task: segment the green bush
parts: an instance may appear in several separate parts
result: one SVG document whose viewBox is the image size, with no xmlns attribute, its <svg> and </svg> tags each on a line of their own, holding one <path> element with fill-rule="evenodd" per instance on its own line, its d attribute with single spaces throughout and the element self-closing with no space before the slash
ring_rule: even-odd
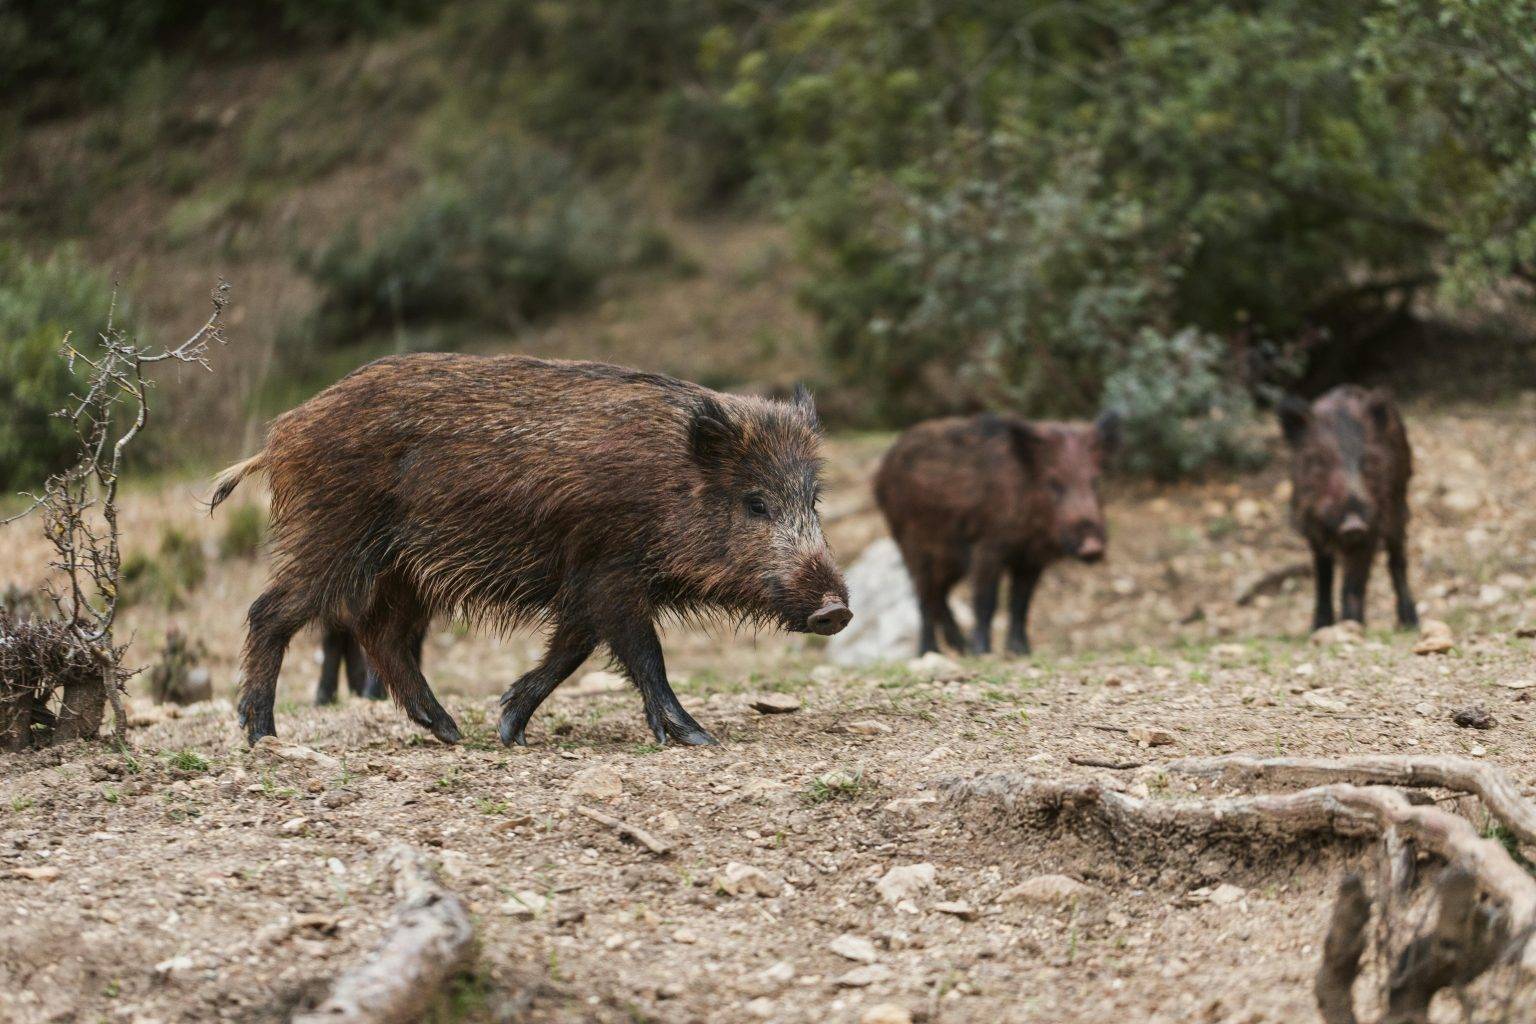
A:
<svg viewBox="0 0 1536 1024">
<path fill-rule="evenodd" d="M 513 151 L 492 148 L 462 171 L 442 173 L 377 239 L 367 243 L 353 230 L 301 263 L 322 291 L 322 299 L 306 330 L 312 340 L 327 347 L 354 343 L 372 334 L 454 324 L 516 329 L 585 302 L 607 274 L 656 249 L 652 239 L 641 254 L 634 243 L 647 237 L 633 232 L 626 214 L 586 185 L 570 162 L 547 151 L 525 146 Z"/>
<path fill-rule="evenodd" d="M 1249 430 L 1253 423 L 1253 403 L 1247 389 L 1229 372 L 1227 347 L 1222 340 L 1190 328 L 1166 336 L 1146 327 L 1125 350 L 1118 366 L 1110 371 L 1104 383 L 1102 403 L 1121 412 L 1124 443 L 1121 457 L 1127 470 L 1168 480 L 1216 468 L 1252 468 L 1263 460 L 1263 449 L 1255 443 Z"/>
<path fill-rule="evenodd" d="M 44 260 L 33 260 L 14 247 L 0 245 L 0 409 L 0 487 L 7 489 L 40 485 L 47 476 L 68 464 L 77 442 L 71 425 L 54 414 L 66 406 L 76 382 L 60 352 L 66 334 L 85 351 L 103 329 L 114 301 L 111 284 L 80 262 L 70 250 L 63 250 Z M 120 326 L 129 320 L 121 301 L 115 316 Z"/>
<path fill-rule="evenodd" d="M 230 509 L 225 515 L 225 527 L 219 541 L 220 559 L 251 559 L 258 553 L 265 533 L 267 522 L 265 512 L 256 504 L 249 503 Z"/>
<path fill-rule="evenodd" d="M 121 565 L 121 602 L 126 606 L 149 603 L 171 611 L 180 608 L 206 577 L 206 560 L 201 545 L 196 538 L 174 527 L 167 527 L 161 532 L 158 553 L 152 556 L 141 550 L 123 558 Z"/>
</svg>

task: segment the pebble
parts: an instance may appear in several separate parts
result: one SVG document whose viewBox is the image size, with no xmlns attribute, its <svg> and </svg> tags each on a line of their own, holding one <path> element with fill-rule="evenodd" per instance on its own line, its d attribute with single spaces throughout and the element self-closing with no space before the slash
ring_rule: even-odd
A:
<svg viewBox="0 0 1536 1024">
<path fill-rule="evenodd" d="M 1143 748 L 1171 745 L 1177 741 L 1173 733 L 1165 729 L 1147 726 L 1135 726 L 1128 731 L 1129 738 Z"/>
<path fill-rule="evenodd" d="M 933 886 L 936 880 L 936 868 L 932 863 L 924 863 L 892 867 L 876 884 L 877 890 L 884 901 L 889 904 L 896 904 L 919 895 Z"/>
<path fill-rule="evenodd" d="M 828 948 L 834 953 L 846 959 L 865 964 L 873 964 L 878 958 L 878 952 L 870 939 L 848 933 L 838 937 L 828 944 Z"/>
<path fill-rule="evenodd" d="M 750 706 L 763 715 L 792 713 L 801 709 L 803 703 L 797 698 L 787 693 L 767 693 L 753 698 L 750 702 Z"/>
<path fill-rule="evenodd" d="M 882 1003 L 867 1009 L 860 1018 L 860 1024 L 912 1024 L 913 1020 L 912 1013 L 903 1006 L 893 1003 Z"/>
<path fill-rule="evenodd" d="M 880 964 L 872 964 L 856 968 L 838 977 L 835 982 L 838 987 L 847 988 L 862 988 L 888 981 L 894 977 L 893 971 L 887 966 Z"/>
<path fill-rule="evenodd" d="M 1222 883 L 1212 890 L 1209 897 L 1209 902 L 1218 906 L 1229 906 L 1241 902 L 1246 896 L 1246 891 L 1241 887 L 1228 883 Z"/>
<path fill-rule="evenodd" d="M 1047 874 L 1033 877 L 1003 893 L 999 898 L 1000 902 L 1024 902 L 1042 904 L 1058 904 L 1086 897 L 1091 891 L 1089 887 L 1076 880 L 1062 874 Z"/>
<path fill-rule="evenodd" d="M 1454 634 L 1446 623 L 1433 619 L 1423 619 L 1420 626 L 1420 638 L 1412 649 L 1414 654 L 1423 655 L 1446 653 L 1455 647 Z"/>
<path fill-rule="evenodd" d="M 941 653 L 931 651 L 919 657 L 908 661 L 907 666 L 909 673 L 923 680 L 934 682 L 950 682 L 966 679 L 972 674 L 958 662 Z"/>
<path fill-rule="evenodd" d="M 934 911 L 955 916 L 967 921 L 976 919 L 976 912 L 966 901 L 961 900 L 957 901 L 943 901 L 935 903 L 932 908 Z"/>
<path fill-rule="evenodd" d="M 515 893 L 513 897 L 502 903 L 500 908 L 503 913 L 518 919 L 532 919 L 543 914 L 548 907 L 549 901 L 546 897 L 532 890 L 523 890 Z"/>
<path fill-rule="evenodd" d="M 623 783 L 621 775 L 613 766 L 599 764 L 580 770 L 573 775 L 567 790 L 568 794 L 576 798 L 603 801 L 615 799 L 623 794 Z"/>
<path fill-rule="evenodd" d="M 881 735 L 890 734 L 894 731 L 890 725 L 879 721 L 870 719 L 851 722 L 844 724 L 844 731 L 856 735 Z"/>
<path fill-rule="evenodd" d="M 751 865 L 730 861 L 713 880 L 714 888 L 731 896 L 754 895 L 765 897 L 779 896 L 784 887 L 784 881 L 782 877 Z"/>
</svg>

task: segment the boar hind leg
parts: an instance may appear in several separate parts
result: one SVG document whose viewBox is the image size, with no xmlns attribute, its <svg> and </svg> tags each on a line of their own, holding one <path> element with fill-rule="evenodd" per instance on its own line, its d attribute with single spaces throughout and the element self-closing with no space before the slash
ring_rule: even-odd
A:
<svg viewBox="0 0 1536 1024">
<path fill-rule="evenodd" d="M 1365 600 L 1373 553 L 1370 547 L 1350 549 L 1343 556 L 1344 568 L 1341 601 L 1341 618 L 1351 620 L 1364 624 L 1365 618 Z"/>
<path fill-rule="evenodd" d="M 1314 630 L 1333 625 L 1336 620 L 1333 601 L 1334 559 L 1322 546 L 1314 544 L 1312 548 L 1314 561 L 1315 593 L 1315 609 L 1312 624 Z"/>
<path fill-rule="evenodd" d="M 274 706 L 278 677 L 286 649 L 293 635 L 313 617 L 313 610 L 299 596 L 297 588 L 281 583 L 271 585 L 251 606 L 247 618 L 248 631 L 243 655 L 238 708 L 239 721 L 251 746 L 265 736 L 275 735 Z"/>
<path fill-rule="evenodd" d="M 347 649 L 351 634 L 339 627 L 332 625 L 325 628 L 322 638 L 322 664 L 315 697 L 315 705 L 321 706 L 335 703 L 337 699 L 339 675 L 345 659 L 350 686 L 352 671 Z"/>
<path fill-rule="evenodd" d="M 997 608 L 1001 574 L 1001 568 L 998 559 L 985 554 L 978 554 L 972 572 L 974 626 L 970 649 L 973 654 L 988 654 L 991 649 L 992 622 Z"/>
<path fill-rule="evenodd" d="M 658 743 L 665 744 L 669 739 L 683 745 L 709 745 L 717 742 L 684 709 L 668 683 L 660 642 L 650 622 L 643 620 L 623 625 L 612 631 L 607 638 L 610 649 L 627 676 L 635 683 L 642 695 L 647 721 Z"/>
<path fill-rule="evenodd" d="M 1016 565 L 1011 568 L 1009 615 L 1006 649 L 1011 654 L 1026 655 L 1031 652 L 1027 634 L 1027 626 L 1030 603 L 1042 572 L 1041 567 L 1034 565 Z"/>
<path fill-rule="evenodd" d="M 378 675 L 383 687 L 412 721 L 432 732 L 441 742 L 452 744 L 461 740 L 461 733 L 454 720 L 435 698 L 411 650 L 413 637 L 424 627 L 429 616 L 415 593 L 404 585 L 381 585 L 370 608 L 359 620 L 357 634 L 368 664 Z"/>
<path fill-rule="evenodd" d="M 1408 579 L 1408 564 L 1405 540 L 1402 536 L 1387 541 L 1388 564 L 1396 599 L 1396 613 L 1399 626 L 1405 628 L 1412 628 L 1418 626 L 1418 616 L 1415 600 L 1410 589 Z"/>
<path fill-rule="evenodd" d="M 360 646 L 354 638 L 348 650 L 348 673 L 349 687 L 353 693 L 364 699 L 379 701 L 386 699 L 388 695 L 378 674 L 366 659 Z M 424 625 L 414 636 L 411 647 L 411 656 L 418 671 L 422 669 L 422 650 L 426 629 Z"/>
<path fill-rule="evenodd" d="M 539 665 L 518 679 L 501 697 L 500 740 L 505 745 L 526 745 L 525 729 L 531 717 L 544 700 L 591 655 L 596 646 L 596 638 L 589 629 L 560 623 L 553 632 L 544 658 Z"/>
</svg>

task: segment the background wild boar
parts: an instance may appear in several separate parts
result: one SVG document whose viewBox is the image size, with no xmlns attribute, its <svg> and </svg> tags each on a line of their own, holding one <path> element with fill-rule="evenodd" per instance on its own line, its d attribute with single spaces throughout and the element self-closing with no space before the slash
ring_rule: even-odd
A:
<svg viewBox="0 0 1536 1024">
<path fill-rule="evenodd" d="M 1015 415 L 993 414 L 928 421 L 905 431 L 883 458 L 875 480 L 875 496 L 901 552 L 918 598 L 921 620 L 918 654 L 937 649 L 935 626 L 956 651 L 989 652 L 1000 579 L 1005 570 L 1011 576 L 1007 651 L 1028 654 L 1027 619 L 1030 601 L 1044 567 L 1064 555 L 1095 563 L 1104 556 L 1106 533 L 1098 486 L 1104 462 L 1118 442 L 1118 416 L 1109 411 L 1092 424 L 1033 423 Z M 971 575 L 976 625 L 969 646 L 953 616 L 946 595 L 966 573 Z"/>
<path fill-rule="evenodd" d="M 317 706 L 336 703 L 340 670 L 344 667 L 349 689 L 353 695 L 372 700 L 383 700 L 386 695 L 379 677 L 368 664 L 353 630 L 341 624 L 335 624 L 324 630 L 322 637 L 322 665 L 315 698 Z M 416 634 L 412 642 L 412 653 L 416 666 L 420 669 L 425 632 Z"/>
<path fill-rule="evenodd" d="M 1398 408 L 1387 392 L 1343 384 L 1309 404 L 1301 398 L 1287 397 L 1279 408 L 1280 424 L 1291 451 L 1292 521 L 1311 546 L 1315 568 L 1316 598 L 1313 629 L 1335 623 L 1332 591 L 1336 559 L 1343 561 L 1342 618 L 1364 623 L 1366 586 L 1375 552 L 1385 545 L 1395 596 L 1398 624 L 1411 628 L 1419 620 L 1407 576 L 1406 531 L 1408 519 L 1407 486 L 1412 473 L 1412 453 Z"/>
<path fill-rule="evenodd" d="M 266 471 L 272 490 L 273 579 L 249 610 L 239 712 L 250 742 L 274 733 L 273 704 L 281 660 L 291 636 L 307 622 L 352 623 L 367 659 L 406 714 L 447 743 L 459 739 L 459 729 L 431 692 L 409 647 L 432 615 L 442 613 L 504 630 L 533 621 L 548 624 L 550 646 L 542 663 L 516 681 L 502 697 L 501 740 L 521 744 L 531 714 L 601 643 L 641 691 L 648 723 L 658 742 L 713 743 L 669 687 L 654 622 L 659 616 L 719 613 L 799 631 L 834 634 L 850 620 L 845 586 L 823 538 L 818 511 L 819 425 L 808 393 L 798 389 L 792 403 L 720 394 L 674 379 L 599 363 L 422 353 L 381 359 L 358 370 L 273 423 L 264 450 L 221 474 L 211 504 L 218 505 L 251 471 Z"/>
</svg>

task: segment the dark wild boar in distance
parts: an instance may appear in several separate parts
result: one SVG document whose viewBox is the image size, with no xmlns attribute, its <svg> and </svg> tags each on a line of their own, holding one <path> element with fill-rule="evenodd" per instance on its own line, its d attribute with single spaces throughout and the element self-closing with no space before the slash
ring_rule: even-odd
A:
<svg viewBox="0 0 1536 1024">
<path fill-rule="evenodd" d="M 504 743 L 524 743 L 528 719 L 549 695 L 602 644 L 639 689 L 650 729 L 659 742 L 713 743 L 669 687 L 655 620 L 719 614 L 796 631 L 835 634 L 850 620 L 846 588 L 823 536 L 818 510 L 820 429 L 809 394 L 799 388 L 790 403 L 716 393 L 680 380 L 599 363 L 421 353 L 386 358 L 361 368 L 273 423 L 263 451 L 221 474 L 211 502 L 216 506 L 251 471 L 267 472 L 272 496 L 273 578 L 249 611 L 238 709 L 250 742 L 272 734 L 276 678 L 290 637 L 310 619 L 331 626 L 350 624 L 384 687 L 410 718 L 447 743 L 460 739 L 459 729 L 430 690 L 410 647 L 431 617 L 442 613 L 501 630 L 536 622 L 548 628 L 545 660 L 514 683 L 501 699 L 500 737 Z"/>
<path fill-rule="evenodd" d="M 1316 595 L 1313 629 L 1335 623 L 1333 587 L 1336 560 L 1343 563 L 1342 618 L 1364 624 L 1366 587 L 1375 553 L 1384 546 L 1395 594 L 1397 621 L 1403 628 L 1417 625 L 1418 616 L 1408 580 L 1406 533 L 1409 516 L 1407 489 L 1412 472 L 1411 451 L 1400 412 L 1388 392 L 1343 384 L 1310 403 L 1294 396 L 1286 397 L 1279 409 L 1279 420 L 1291 451 L 1292 515 L 1295 526 L 1308 542 L 1314 558 Z"/>
<path fill-rule="evenodd" d="M 919 654 L 937 650 L 936 628 L 956 651 L 989 652 L 1001 577 L 1007 572 L 1010 586 L 1006 648 L 1010 653 L 1028 654 L 1027 618 L 1031 599 L 1044 567 L 1064 556 L 1097 563 L 1105 554 L 1106 530 L 1098 486 L 1105 462 L 1118 444 L 1119 415 L 1106 411 L 1094 424 L 1033 422 L 1005 413 L 928 421 L 905 431 L 883 458 L 875 479 L 875 495 L 912 579 L 920 610 Z M 948 604 L 948 592 L 969 573 L 976 623 L 968 644 Z"/>
</svg>

